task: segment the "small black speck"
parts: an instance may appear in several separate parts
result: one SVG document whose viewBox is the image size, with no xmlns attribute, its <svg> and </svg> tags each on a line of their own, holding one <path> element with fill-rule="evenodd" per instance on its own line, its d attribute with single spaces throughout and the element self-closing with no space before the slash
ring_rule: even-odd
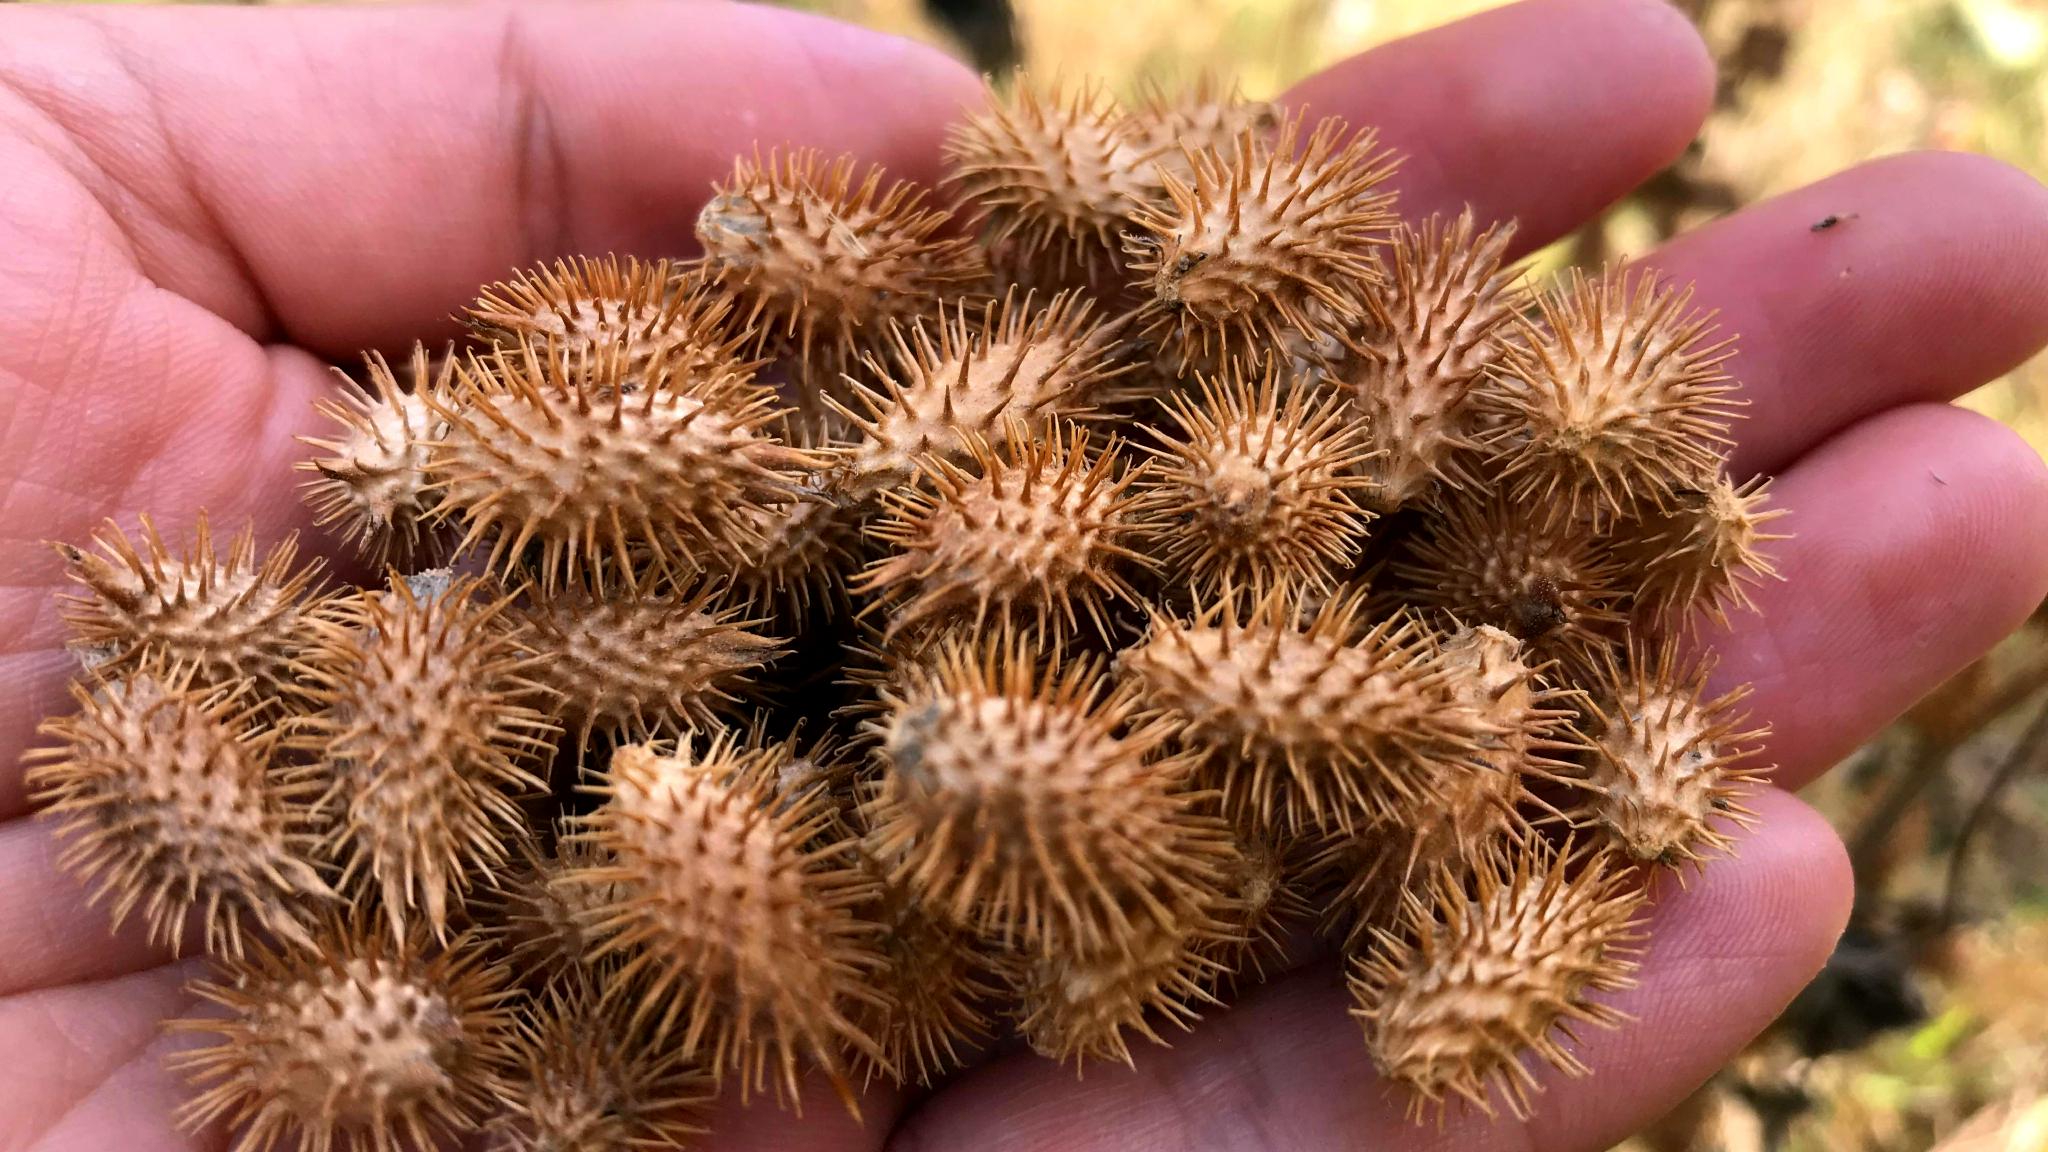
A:
<svg viewBox="0 0 2048 1152">
<path fill-rule="evenodd" d="M 1844 215 L 1831 213 L 1821 218 L 1810 226 L 1810 231 L 1817 233 L 1829 230 L 1856 218 L 1856 214 L 1852 213 Z"/>
</svg>

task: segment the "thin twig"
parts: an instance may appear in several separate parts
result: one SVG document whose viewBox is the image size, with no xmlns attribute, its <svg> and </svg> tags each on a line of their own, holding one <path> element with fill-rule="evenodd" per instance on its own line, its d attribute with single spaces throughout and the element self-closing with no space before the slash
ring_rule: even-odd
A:
<svg viewBox="0 0 2048 1152">
<path fill-rule="evenodd" d="M 1959 915 L 1971 848 L 1978 833 L 1985 824 L 2004 790 L 2029 769 L 2048 761 L 2048 703 L 2044 703 L 1987 784 L 1961 825 L 1950 853 L 1940 925 L 1945 929 L 1954 927 Z"/>
<path fill-rule="evenodd" d="M 1878 801 L 1866 810 L 1849 839 L 1848 845 L 1853 874 L 1860 892 L 1871 886 L 1871 873 L 1902 818 L 1933 780 L 1941 775 L 1953 756 L 1957 745 L 1951 741 L 1922 736 L 1914 742 L 1909 760 L 1893 772 L 1885 782 L 1886 786 Z"/>
<path fill-rule="evenodd" d="M 1956 750 L 1985 728 L 2048 685 L 2048 645 L 2017 672 L 2001 678 L 2000 684 L 1970 700 L 1967 713 L 1959 722 L 1944 726 L 1942 736 L 1918 734 L 1911 761 L 1887 781 L 1887 787 L 1877 802 L 1867 809 L 1848 839 L 1852 868 L 1862 889 L 1865 876 L 1904 816 L 1932 781 L 1944 774 Z"/>
<path fill-rule="evenodd" d="M 1997 686 L 1980 694 L 1970 703 L 1968 715 L 1958 727 L 1962 734 L 1950 739 L 1959 744 L 1970 735 L 2016 708 L 2048 683 L 2048 645 L 2044 645 L 2020 669 L 2003 676 Z"/>
</svg>

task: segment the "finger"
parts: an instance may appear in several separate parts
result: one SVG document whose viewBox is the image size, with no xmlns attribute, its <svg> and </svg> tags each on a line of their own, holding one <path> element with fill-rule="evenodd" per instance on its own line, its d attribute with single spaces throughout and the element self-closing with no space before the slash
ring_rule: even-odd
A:
<svg viewBox="0 0 2048 1152">
<path fill-rule="evenodd" d="M 174 1053 L 196 1046 L 197 1037 L 161 1035 L 108 1071 L 54 1124 L 45 1130 L 38 1141 L 26 1146 L 25 1152 L 66 1152 L 73 1149 L 119 1149 L 123 1152 L 225 1152 L 234 1146 L 230 1134 L 218 1124 L 188 1135 L 177 1125 L 176 1111 L 198 1093 L 164 1065 Z M 471 1142 L 462 1152 L 477 1152 L 480 1146 Z"/>
<path fill-rule="evenodd" d="M 2020 170 L 1977 155 L 1925 153 L 1883 159 L 1739 212 L 1669 243 L 1646 260 L 1674 281 L 1697 284 L 1697 304 L 1717 309 L 1722 330 L 1739 338 L 1731 368 L 1750 407 L 1737 427 L 1736 475 L 1777 471 L 1805 449 L 1862 417 L 1899 404 L 1952 399 L 2016 366 L 2048 342 L 2048 190 Z M 1816 232 L 1813 225 L 1832 215 L 1840 222 Z"/>
<path fill-rule="evenodd" d="M 482 284 L 539 259 L 575 253 L 686 254 L 696 207 L 737 156 L 761 145 L 806 144 L 888 165 L 897 176 L 931 177 L 944 124 L 979 91 L 967 69 L 924 46 L 817 17 L 755 5 L 605 0 L 601 2 L 273 10 L 0 11 L 0 100 L 11 88 L 101 201 L 112 205 L 146 277 L 266 340 L 287 339 L 334 358 L 427 335 Z"/>
<path fill-rule="evenodd" d="M 157 1137 L 137 1143 L 70 1142 L 88 1116 L 73 1115 L 113 1077 L 150 1056 L 163 1019 L 182 1011 L 191 1003 L 182 986 L 190 974 L 181 967 L 166 967 L 105 982 L 50 989 L 0 999 L 0 1046 L 11 1055 L 8 1076 L 0 1078 L 0 1146 L 15 1149 L 125 1148 L 157 1150 L 187 1147 L 170 1139 L 159 1112 Z M 139 1109 L 161 1103 L 169 1085 L 160 1085 L 134 1102 Z"/>
<path fill-rule="evenodd" d="M 0 896 L 0 940 L 8 943 L 0 952 L 0 998 L 52 987 L 112 979 L 162 965 L 171 957 L 166 950 L 149 944 L 140 916 L 131 916 L 118 932 L 110 932 L 106 906 L 85 906 L 88 887 L 56 866 L 58 846 L 47 821 L 19 819 L 0 825 Z"/>
<path fill-rule="evenodd" d="M 1575 1049 L 1594 1074 L 1577 1082 L 1550 1075 L 1527 1124 L 1454 1113 L 1442 1131 L 1404 1119 L 1404 1098 L 1376 1077 L 1335 968 L 1321 966 L 1260 989 L 1229 1011 L 1204 1020 L 1170 1049 L 1145 1048 L 1134 1071 L 1101 1067 L 1076 1082 L 1072 1070 L 1031 1058 L 992 1063 L 915 1112 L 889 1146 L 890 1152 L 930 1152 L 958 1148 L 1005 1152 L 1054 1147 L 1079 1152 L 1126 1152 L 1134 1148 L 1284 1148 L 1308 1152 L 1437 1148 L 1590 1150 L 1608 1147 L 1686 1096 L 1773 1019 L 1825 961 L 1846 920 L 1852 888 L 1840 843 L 1819 816 L 1792 797 L 1770 791 L 1756 800 L 1763 822 L 1732 859 L 1715 860 L 1687 890 L 1660 883 L 1638 990 L 1610 999 L 1637 1018 L 1614 1032 L 1591 1031 Z"/>
<path fill-rule="evenodd" d="M 1469 202 L 1481 220 L 1518 219 L 1517 250 L 1526 251 L 1562 236 L 1678 157 L 1693 138 L 1712 104 L 1713 64 L 1692 24 L 1666 0 L 1528 0 L 1390 44 L 1345 61 L 1295 87 L 1284 99 L 1308 105 L 1311 114 L 1334 114 L 1381 129 L 1383 140 L 1406 155 L 1396 181 L 1406 215 L 1457 210 Z"/>
<path fill-rule="evenodd" d="M 1754 712 L 1773 727 L 1767 750 L 1784 787 L 1799 788 L 2012 631 L 2048 596 L 2048 471 L 2038 454 L 2012 431 L 1978 414 L 1948 406 L 1916 405 L 1864 421 L 1814 450 L 1780 478 L 1773 501 L 1791 514 L 1771 526 L 1793 534 L 1770 548 L 1787 578 L 1758 590 L 1760 614 L 1736 613 L 1727 632 L 1707 638 L 1719 657 L 1718 682 L 1755 684 Z"/>
</svg>

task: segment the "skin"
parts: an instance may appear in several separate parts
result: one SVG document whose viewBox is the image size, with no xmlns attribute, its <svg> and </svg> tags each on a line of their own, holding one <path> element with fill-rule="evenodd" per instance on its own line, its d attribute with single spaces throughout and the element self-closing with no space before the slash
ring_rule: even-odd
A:
<svg viewBox="0 0 2048 1152">
<path fill-rule="evenodd" d="M 719 3 L 594 3 L 356 10 L 0 10 L 0 762 L 13 762 L 68 675 L 53 598 L 62 574 L 44 539 L 83 540 L 97 520 L 149 511 L 174 526 L 202 507 L 272 538 L 306 520 L 286 477 L 328 381 L 321 361 L 450 335 L 447 318 L 483 282 L 560 253 L 684 254 L 706 186 L 758 138 L 853 151 L 911 177 L 932 178 L 943 127 L 979 90 L 961 66 L 909 43 L 785 12 Z M 1788 580 L 1761 592 L 1765 614 L 1717 638 L 1724 682 L 1753 681 L 1779 788 L 1800 786 L 2011 629 L 2048 593 L 2048 471 L 2009 430 L 1944 403 L 2021 361 L 2048 340 L 2048 190 L 1987 158 L 1935 154 L 1890 157 L 1713 223 L 1648 257 L 1738 331 L 1749 406 L 1735 468 L 1775 473 L 1794 537 L 1775 551 Z M 1552 1084 L 1532 1121 L 1412 1128 L 1370 1069 L 1333 966 L 1310 963 L 1125 1071 L 1096 1067 L 1085 1079 L 1025 1056 L 995 1055 L 928 1095 L 871 1094 L 857 1128 L 820 1092 L 801 1120 L 763 1108 L 719 1114 L 710 1152 L 1110 1150 L 1602 1149 L 1680 1100 L 1770 1020 L 1824 961 L 1848 913 L 1850 879 L 1838 839 L 1809 808 L 1775 788 L 1755 799 L 1761 825 L 1687 890 L 1661 887 L 1640 989 L 1617 999 L 1639 1022 L 1581 1045 L 1596 1079 Z M 1657 0 L 1536 0 L 1355 57 L 1303 83 L 1288 98 L 1379 126 L 1410 157 L 1399 179 L 1405 208 L 1521 217 L 1524 246 L 1561 235 L 1676 156 L 1698 129 L 1712 93 L 1709 59 L 1683 18 Z M 0 1081 L 0 1149 L 224 1149 L 223 1134 L 178 1135 L 167 1118 L 183 1089 L 161 1071 L 157 1019 L 183 1010 L 187 970 L 85 908 L 9 770 L 0 788 L 0 1051 L 17 1055 Z M 1850 222 L 1817 234 L 1808 225 L 1832 213 Z"/>
</svg>

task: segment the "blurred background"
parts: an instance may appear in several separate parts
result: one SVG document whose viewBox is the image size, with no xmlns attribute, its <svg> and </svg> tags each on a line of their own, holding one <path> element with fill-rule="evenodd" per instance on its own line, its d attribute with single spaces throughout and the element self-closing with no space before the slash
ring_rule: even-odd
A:
<svg viewBox="0 0 2048 1152">
<path fill-rule="evenodd" d="M 1766 1035 L 1675 1115 L 1622 1147 L 1628 1152 L 2048 1152 L 2048 611 L 1809 791 L 1850 843 L 1860 888 L 1853 925 L 1826 972 Z M 1639 255 L 1676 231 L 1878 155 L 1929 146 L 1986 152 L 2048 177 L 2048 0 L 1680 0 L 1719 57 L 1721 83 L 1714 115 L 1691 153 L 1600 220 L 1537 256 L 1538 271 Z M 1493 6 L 1500 0 L 1120 0 L 1115 35 L 1104 35 L 1101 0 L 795 0 L 800 6 L 934 41 L 991 72 L 1021 64 L 1049 74 L 1096 75 L 1127 89 L 1143 76 L 1235 75 L 1254 96 L 1272 95 L 1311 71 L 1366 47 Z M 2048 451 L 2048 356 L 1966 399 Z"/>
</svg>

